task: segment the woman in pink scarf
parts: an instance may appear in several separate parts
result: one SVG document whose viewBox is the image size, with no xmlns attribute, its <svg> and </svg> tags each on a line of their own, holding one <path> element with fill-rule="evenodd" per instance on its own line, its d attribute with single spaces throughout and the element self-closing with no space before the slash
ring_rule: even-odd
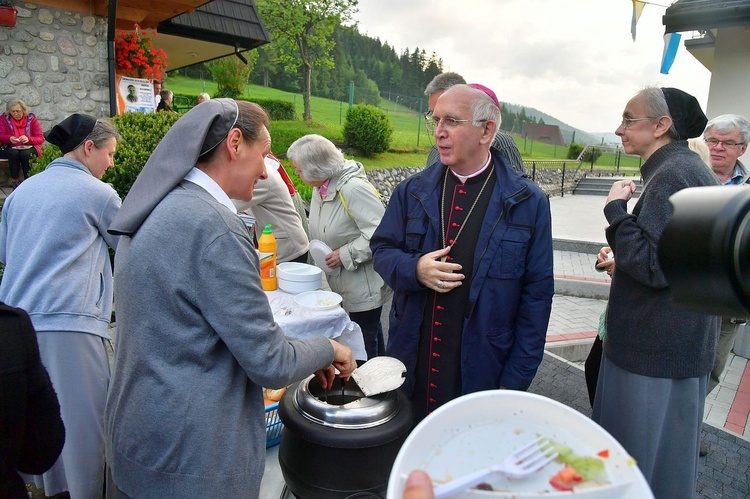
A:
<svg viewBox="0 0 750 499">
<path fill-rule="evenodd" d="M 0 120 L 0 143 L 8 159 L 12 185 L 15 189 L 22 180 L 18 178 L 22 169 L 24 179 L 28 178 L 30 166 L 29 160 L 32 155 L 41 157 L 42 153 L 40 146 L 44 140 L 42 129 L 37 118 L 33 113 L 29 113 L 26 105 L 21 99 L 15 99 L 7 102 L 6 111 Z"/>
</svg>

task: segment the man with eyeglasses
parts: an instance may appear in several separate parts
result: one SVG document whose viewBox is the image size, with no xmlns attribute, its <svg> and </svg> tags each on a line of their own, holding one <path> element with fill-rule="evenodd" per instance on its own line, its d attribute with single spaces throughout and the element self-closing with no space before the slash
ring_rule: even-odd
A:
<svg viewBox="0 0 750 499">
<path fill-rule="evenodd" d="M 425 120 L 428 124 L 432 118 L 436 103 L 439 97 L 449 88 L 458 84 L 466 84 L 466 80 L 460 75 L 454 72 L 448 72 L 436 75 L 427 86 L 424 93 L 428 96 L 428 111 L 425 115 Z M 501 131 L 498 123 L 497 130 L 491 146 L 507 158 L 511 166 L 516 170 L 523 173 L 524 169 L 522 157 L 514 141 L 511 136 Z M 426 166 L 430 166 L 439 160 L 439 154 L 437 148 L 433 146 L 428 155 Z"/>
<path fill-rule="evenodd" d="M 733 185 L 750 183 L 750 174 L 747 169 L 738 159 L 746 152 L 748 142 L 750 138 L 750 122 L 742 116 L 733 114 L 724 114 L 709 121 L 702 137 L 710 149 L 711 163 L 712 169 L 723 185 Z"/>
<path fill-rule="evenodd" d="M 491 147 L 500 118 L 500 105 L 493 91 L 478 84 L 452 86 L 438 98 L 428 127 L 433 133 L 440 159 L 396 187 L 382 220 L 371 239 L 375 269 L 394 291 L 387 354 L 400 359 L 407 366 L 407 379 L 403 388 L 410 398 L 415 416 L 415 424 L 446 402 L 466 393 L 499 388 L 527 390 L 542 359 L 554 288 L 550 206 L 547 196 L 532 182 L 512 169 L 506 157 Z"/>
<path fill-rule="evenodd" d="M 739 185 L 750 184 L 750 173 L 738 159 L 747 151 L 747 144 L 750 139 L 750 122 L 742 116 L 734 114 L 724 114 L 709 121 L 703 134 L 703 138 L 709 148 L 710 154 L 711 167 L 720 182 L 724 185 Z M 747 319 L 743 318 L 723 317 L 722 320 L 713 368 L 710 374 L 707 395 L 719 384 L 721 375 L 725 368 L 728 357 L 740 328 L 746 327 Z M 708 454 L 708 445 L 702 439 L 700 449 L 700 456 Z"/>
</svg>

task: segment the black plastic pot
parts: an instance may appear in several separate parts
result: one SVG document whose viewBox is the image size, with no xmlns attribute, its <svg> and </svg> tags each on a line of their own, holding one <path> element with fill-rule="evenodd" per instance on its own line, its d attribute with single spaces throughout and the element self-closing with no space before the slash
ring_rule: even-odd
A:
<svg viewBox="0 0 750 499">
<path fill-rule="evenodd" d="M 334 389 L 326 395 L 314 377 L 291 386 L 279 404 L 279 416 L 284 425 L 279 452 L 280 467 L 288 488 L 296 496 L 303 499 L 342 499 L 352 497 L 385 496 L 389 474 L 397 453 L 409 433 L 412 423 L 411 405 L 400 389 L 373 397 L 364 397 L 352 379 L 345 385 L 342 393 L 340 389 Z"/>
</svg>

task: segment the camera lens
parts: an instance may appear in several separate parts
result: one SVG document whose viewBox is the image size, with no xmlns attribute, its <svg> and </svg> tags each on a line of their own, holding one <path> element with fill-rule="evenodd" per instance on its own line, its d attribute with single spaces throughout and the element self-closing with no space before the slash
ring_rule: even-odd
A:
<svg viewBox="0 0 750 499">
<path fill-rule="evenodd" d="M 744 317 L 750 316 L 750 189 L 743 186 L 713 186 L 683 189 L 669 198 L 675 210 L 659 241 L 659 263 L 671 287 L 675 304 L 691 310 L 718 315 Z"/>
</svg>

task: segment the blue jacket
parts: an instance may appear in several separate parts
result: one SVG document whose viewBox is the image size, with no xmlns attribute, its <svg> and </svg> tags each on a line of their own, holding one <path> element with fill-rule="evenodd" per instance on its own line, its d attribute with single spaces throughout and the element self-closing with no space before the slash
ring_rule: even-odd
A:
<svg viewBox="0 0 750 499">
<path fill-rule="evenodd" d="M 542 359 L 554 288 L 550 206 L 548 198 L 534 183 L 512 170 L 506 160 L 493 151 L 497 179 L 479 236 L 469 299 L 462 335 L 461 365 L 463 394 L 501 387 L 524 390 L 528 388 Z M 375 269 L 394 291 L 390 320 L 387 354 L 400 359 L 407 367 L 406 391 L 412 391 L 424 304 L 429 290 L 416 280 L 416 264 L 422 255 L 439 249 L 439 202 L 444 165 L 437 163 L 404 181 L 396 187 L 381 223 L 371 239 Z"/>
</svg>

